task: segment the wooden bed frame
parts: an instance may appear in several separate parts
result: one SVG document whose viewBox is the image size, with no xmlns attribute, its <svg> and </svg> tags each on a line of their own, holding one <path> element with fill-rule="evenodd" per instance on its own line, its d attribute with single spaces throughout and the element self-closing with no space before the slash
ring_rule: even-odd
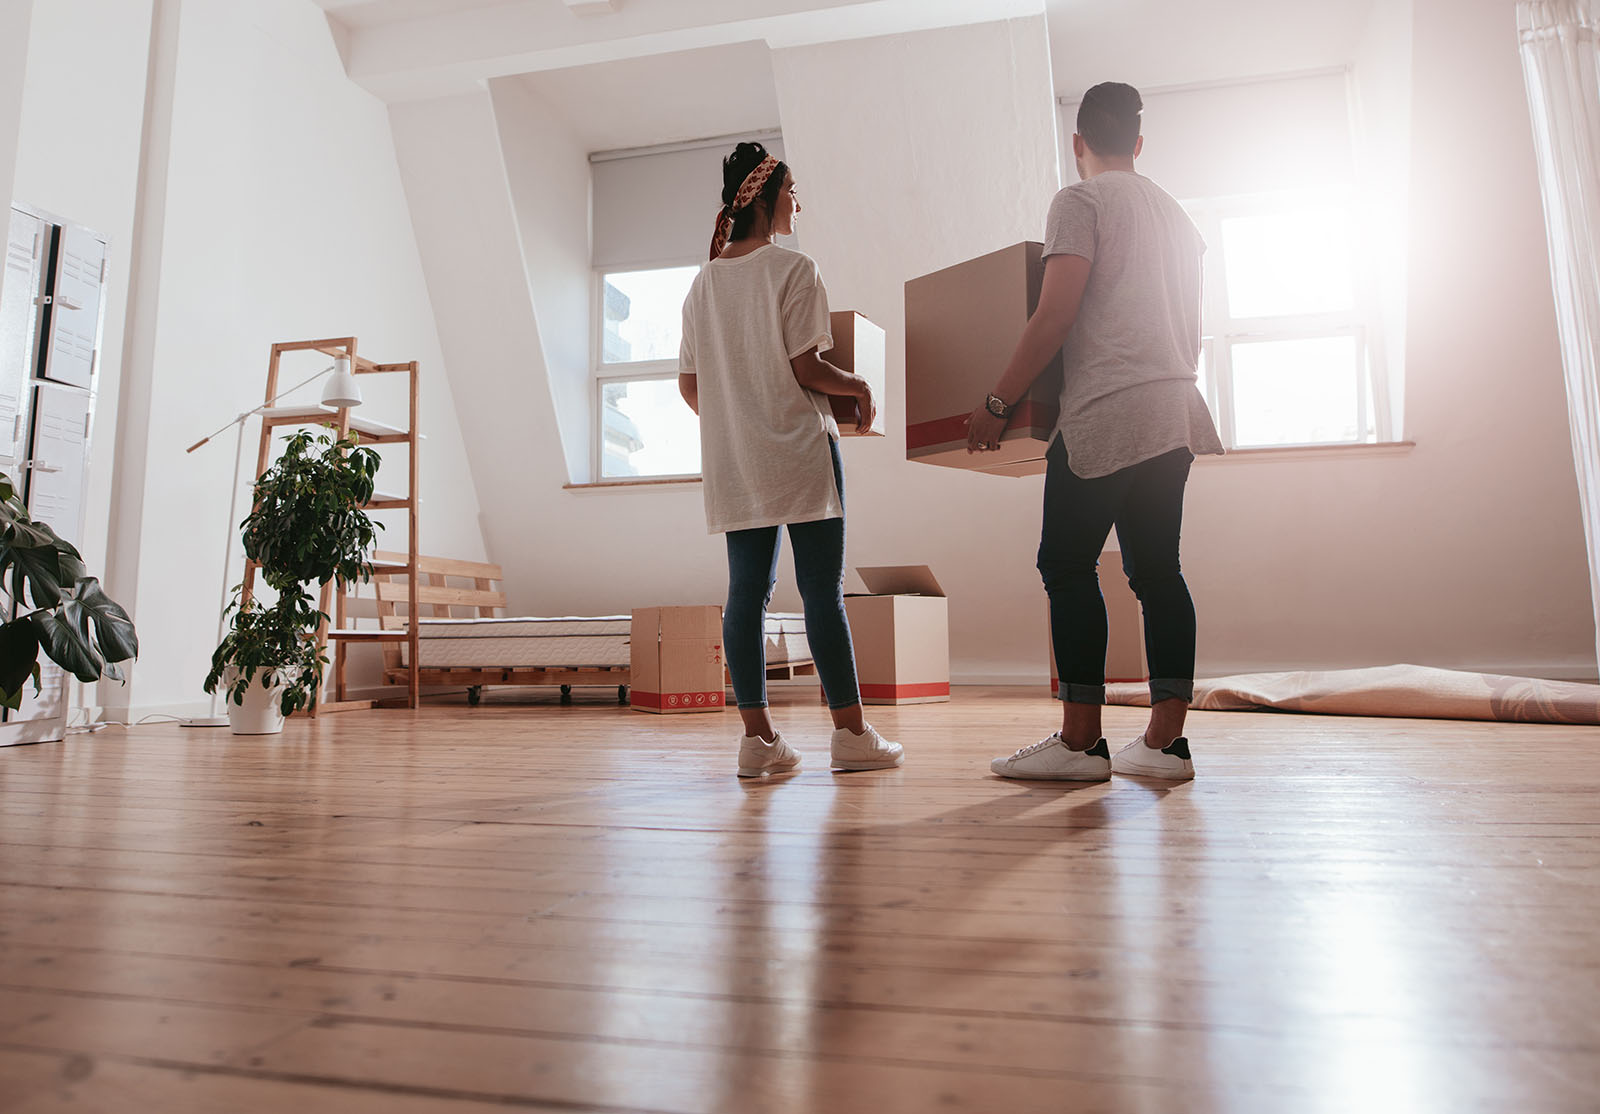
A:
<svg viewBox="0 0 1600 1114">
<path fill-rule="evenodd" d="M 454 607 L 468 611 L 459 618 L 503 618 L 506 604 L 502 569 L 498 565 L 419 555 L 417 561 L 419 585 L 417 606 L 419 618 L 449 618 Z M 478 705 L 484 685 L 559 686 L 563 703 L 570 701 L 573 685 L 616 685 L 619 703 L 627 704 L 630 667 L 486 669 L 422 666 L 419 683 L 430 686 L 466 686 L 469 704 Z M 374 576 L 380 627 L 387 629 L 404 628 L 406 621 L 397 606 L 409 606 L 409 587 L 403 573 L 387 573 Z M 384 683 L 405 684 L 409 676 L 397 645 L 384 644 Z M 447 578 L 472 580 L 473 588 L 449 586 Z"/>
<path fill-rule="evenodd" d="M 500 565 L 434 557 L 418 556 L 418 618 L 504 618 L 506 602 Z M 631 681 L 630 666 L 572 667 L 481 669 L 466 667 L 420 667 L 419 680 L 422 686 L 466 686 L 469 705 L 479 705 L 484 686 L 559 686 L 562 703 L 570 703 L 573 686 L 616 686 L 618 703 L 626 705 Z M 380 629 L 405 629 L 407 617 L 399 608 L 409 608 L 409 587 L 406 571 L 384 571 L 373 575 Z M 383 643 L 384 684 L 405 685 L 411 679 L 397 643 Z M 768 666 L 768 680 L 789 679 L 816 673 L 813 661 Z M 404 564 L 404 555 L 379 553 L 374 556 L 377 563 Z M 472 588 L 451 586 L 447 579 L 472 580 Z M 452 615 L 457 608 L 469 613 Z"/>
</svg>

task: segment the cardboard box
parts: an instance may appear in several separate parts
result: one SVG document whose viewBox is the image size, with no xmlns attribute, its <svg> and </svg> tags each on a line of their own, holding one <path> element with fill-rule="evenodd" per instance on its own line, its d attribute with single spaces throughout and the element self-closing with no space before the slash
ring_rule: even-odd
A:
<svg viewBox="0 0 1600 1114">
<path fill-rule="evenodd" d="M 1120 552 L 1112 550 L 1102 554 L 1099 566 L 1099 577 L 1102 595 L 1105 600 L 1108 623 L 1108 640 L 1106 664 L 1107 683 L 1147 681 L 1141 605 L 1134 594 L 1122 569 Z M 1049 638 L 1049 666 L 1051 696 L 1058 695 L 1059 676 L 1055 657 L 1052 632 Z"/>
<path fill-rule="evenodd" d="M 870 594 L 847 595 L 845 602 L 854 645 L 861 696 L 864 704 L 911 704 L 950 700 L 947 599 L 928 566 L 857 568 Z"/>
<path fill-rule="evenodd" d="M 1041 243 L 1028 241 L 906 282 L 906 428 L 907 460 L 1005 475 L 1043 474 L 1045 455 L 1057 422 L 1062 370 L 1061 354 L 1057 353 L 1016 406 L 998 451 L 968 454 L 966 419 L 999 379 L 1038 301 L 1044 270 Z"/>
<path fill-rule="evenodd" d="M 878 402 L 878 412 L 871 427 L 860 428 L 857 401 L 853 396 L 828 396 L 841 436 L 873 435 L 882 436 L 885 432 L 883 405 L 886 375 L 886 339 L 884 330 L 856 311 L 835 311 L 830 314 L 830 328 L 835 346 L 823 355 L 824 359 L 838 367 L 867 379 Z"/>
<path fill-rule="evenodd" d="M 662 714 L 720 711 L 725 708 L 721 605 L 644 608 L 632 610 L 630 657 L 630 704 L 635 710 Z"/>
</svg>

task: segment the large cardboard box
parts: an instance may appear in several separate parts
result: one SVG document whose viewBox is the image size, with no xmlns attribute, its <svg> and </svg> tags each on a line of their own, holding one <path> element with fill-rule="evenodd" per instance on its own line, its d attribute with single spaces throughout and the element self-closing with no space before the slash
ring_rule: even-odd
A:
<svg viewBox="0 0 1600 1114">
<path fill-rule="evenodd" d="M 1102 554 L 1099 566 L 1099 581 L 1106 606 L 1108 622 L 1108 641 L 1106 665 L 1107 683 L 1145 681 L 1147 677 L 1141 607 L 1122 569 L 1120 552 L 1109 550 Z M 1054 654 L 1053 631 L 1049 638 L 1050 693 L 1057 696 L 1059 688 L 1059 674 Z"/>
<path fill-rule="evenodd" d="M 950 700 L 947 598 L 927 565 L 856 569 L 870 595 L 848 594 L 845 602 L 853 640 L 862 702 L 868 704 L 909 704 Z"/>
<path fill-rule="evenodd" d="M 842 436 L 885 435 L 883 404 L 886 375 L 886 339 L 884 330 L 858 312 L 845 310 L 830 313 L 830 326 L 835 347 L 822 355 L 827 361 L 844 370 L 852 372 L 868 380 L 878 401 L 878 411 L 872 426 L 864 428 L 860 426 L 857 400 L 852 396 L 829 396 L 833 414 Z"/>
<path fill-rule="evenodd" d="M 632 610 L 630 658 L 630 704 L 635 710 L 662 714 L 720 711 L 725 707 L 724 670 L 720 605 L 643 608 Z"/>
<path fill-rule="evenodd" d="M 1027 241 L 909 281 L 905 285 L 907 460 L 1007 475 L 1043 474 L 1045 455 L 1057 421 L 1062 370 L 1059 351 L 1016 406 L 998 451 L 968 454 L 966 419 L 999 379 L 1038 301 L 1044 270 L 1042 243 Z"/>
</svg>

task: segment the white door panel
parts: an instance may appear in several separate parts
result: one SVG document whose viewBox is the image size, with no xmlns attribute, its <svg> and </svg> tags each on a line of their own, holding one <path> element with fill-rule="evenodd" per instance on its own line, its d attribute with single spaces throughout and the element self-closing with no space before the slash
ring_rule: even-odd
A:
<svg viewBox="0 0 1600 1114">
<path fill-rule="evenodd" d="M 27 504 L 31 517 L 49 525 L 63 538 L 77 545 L 81 531 L 84 468 L 87 450 L 86 431 L 91 397 L 87 392 L 41 383 L 37 387 L 32 454 L 26 466 L 29 473 Z"/>
<path fill-rule="evenodd" d="M 12 208 L 10 215 L 4 272 L 0 276 L 0 470 L 20 486 L 23 478 L 19 470 L 27 428 L 28 390 L 34 346 L 49 226 L 39 218 Z"/>
<path fill-rule="evenodd" d="M 44 374 L 48 379 L 86 388 L 90 386 L 98 334 L 100 301 L 106 248 L 104 243 L 86 230 L 69 225 L 61 230 L 52 303 L 50 335 Z"/>
</svg>

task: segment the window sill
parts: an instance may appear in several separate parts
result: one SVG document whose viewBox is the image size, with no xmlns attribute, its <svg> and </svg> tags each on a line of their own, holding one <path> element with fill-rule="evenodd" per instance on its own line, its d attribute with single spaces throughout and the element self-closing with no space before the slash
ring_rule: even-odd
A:
<svg viewBox="0 0 1600 1114">
<path fill-rule="evenodd" d="M 1196 457 L 1196 465 L 1207 461 L 1248 460 L 1301 460 L 1326 458 L 1406 455 L 1417 445 L 1412 440 L 1395 442 L 1279 446 L 1254 448 L 1228 449 L 1225 454 Z"/>
<path fill-rule="evenodd" d="M 563 490 L 572 491 L 587 491 L 694 485 L 700 484 L 703 479 L 699 476 L 623 479 L 616 479 L 582 483 L 568 483 L 563 485 Z"/>
</svg>

